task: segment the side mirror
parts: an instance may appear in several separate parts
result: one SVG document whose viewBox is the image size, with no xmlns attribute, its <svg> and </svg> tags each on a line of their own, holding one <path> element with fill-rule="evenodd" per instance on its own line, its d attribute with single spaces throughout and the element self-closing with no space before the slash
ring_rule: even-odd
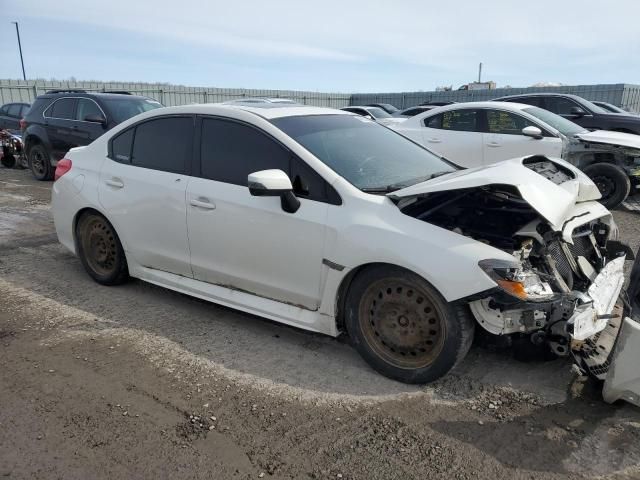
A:
<svg viewBox="0 0 640 480">
<path fill-rule="evenodd" d="M 542 139 L 543 135 L 541 129 L 537 127 L 533 126 L 528 126 L 522 129 L 522 134 L 525 136 L 530 137 L 536 139 Z"/>
<path fill-rule="evenodd" d="M 365 115 L 364 117 L 370 120 L 375 121 L 374 117 L 371 115 Z"/>
<path fill-rule="evenodd" d="M 578 107 L 571 107 L 570 112 L 571 115 L 580 118 L 578 117 L 582 117 L 586 115 L 586 113 L 582 108 Z"/>
<path fill-rule="evenodd" d="M 97 123 L 98 123 L 104 126 L 106 124 L 106 120 L 103 116 L 96 114 L 89 114 L 84 117 L 84 121 L 88 122 Z"/>
<path fill-rule="evenodd" d="M 287 174 L 281 170 L 277 169 L 273 169 L 255 172 L 248 175 L 248 187 L 251 195 L 256 196 L 280 196 L 282 209 L 288 213 L 294 213 L 300 208 L 300 202 L 294 194 L 292 184 Z"/>
</svg>

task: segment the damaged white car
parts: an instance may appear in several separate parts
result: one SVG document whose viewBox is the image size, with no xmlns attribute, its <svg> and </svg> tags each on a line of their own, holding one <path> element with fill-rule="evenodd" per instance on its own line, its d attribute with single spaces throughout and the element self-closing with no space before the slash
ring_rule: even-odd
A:
<svg viewBox="0 0 640 480">
<path fill-rule="evenodd" d="M 57 166 L 52 205 L 57 234 L 62 244 L 79 256 L 90 277 L 105 285 L 122 284 L 130 276 L 283 323 L 334 336 L 344 331 L 367 362 L 382 374 L 404 382 L 423 383 L 442 377 L 464 358 L 471 344 L 476 324 L 492 334 L 526 336 L 532 343 L 545 345 L 558 355 L 587 356 L 610 323 L 623 283 L 623 263 L 628 249 L 616 241 L 617 230 L 610 213 L 598 201 L 600 194 L 592 181 L 569 163 L 538 157 L 512 159 L 498 166 L 461 170 L 402 136 L 366 118 L 335 110 L 301 106 L 246 106 L 194 105 L 153 110 L 128 120 L 85 147 L 73 149 Z"/>
</svg>

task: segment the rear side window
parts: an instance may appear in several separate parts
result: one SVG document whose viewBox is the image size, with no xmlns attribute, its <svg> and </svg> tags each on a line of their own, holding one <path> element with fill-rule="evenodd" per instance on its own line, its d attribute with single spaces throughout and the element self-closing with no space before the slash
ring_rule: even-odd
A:
<svg viewBox="0 0 640 480">
<path fill-rule="evenodd" d="M 528 126 L 537 126 L 521 116 L 511 112 L 496 110 L 487 110 L 487 128 L 489 133 L 500 134 L 521 135 L 524 128 Z"/>
<path fill-rule="evenodd" d="M 218 119 L 204 118 L 202 122 L 201 159 L 201 172 L 204 177 L 213 180 L 237 185 L 246 186 L 248 175 L 254 172 L 269 169 L 280 169 L 289 173 L 289 165 L 290 153 L 283 147 L 268 136 L 249 126 L 240 123 Z"/>
<path fill-rule="evenodd" d="M 135 128 L 131 128 L 116 136 L 112 141 L 110 158 L 123 163 L 130 163 L 131 153 Z"/>
<path fill-rule="evenodd" d="M 465 109 L 459 110 L 448 111 L 441 114 L 442 116 L 441 129 L 447 130 L 473 132 L 480 131 L 479 126 L 479 114 L 478 110 Z"/>
<path fill-rule="evenodd" d="M 186 173 L 187 161 L 190 157 L 191 147 L 193 140 L 193 117 L 167 117 L 147 121 L 136 126 L 134 135 L 132 152 L 130 160 L 132 165 L 152 169 L 176 173 Z M 123 150 L 118 154 L 124 157 L 128 138 L 119 139 Z M 117 156 L 115 141 L 113 147 L 113 154 Z"/>
<path fill-rule="evenodd" d="M 0 115 L 6 115 L 8 114 L 8 110 L 10 106 L 11 105 L 7 105 L 9 104 L 2 106 L 0 109 Z"/>
<path fill-rule="evenodd" d="M 8 111 L 8 115 L 15 118 L 20 118 L 21 116 L 21 105 L 19 104 L 12 104 L 11 106 L 10 104 Z"/>
<path fill-rule="evenodd" d="M 25 116 L 28 112 L 30 108 L 28 105 L 23 105 L 21 109 L 21 113 L 20 114 L 21 118 Z"/>
<path fill-rule="evenodd" d="M 70 98 L 61 98 L 63 99 L 56 100 L 51 107 L 48 108 L 45 112 L 46 117 L 62 119 L 69 119 L 71 120 L 75 118 L 75 111 L 76 99 Z"/>
</svg>

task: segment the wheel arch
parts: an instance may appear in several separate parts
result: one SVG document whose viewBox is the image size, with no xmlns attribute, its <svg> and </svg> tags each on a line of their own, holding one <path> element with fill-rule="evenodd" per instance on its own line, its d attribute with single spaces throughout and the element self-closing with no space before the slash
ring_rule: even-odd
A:
<svg viewBox="0 0 640 480">
<path fill-rule="evenodd" d="M 119 231 L 117 227 L 109 218 L 105 213 L 94 207 L 90 206 L 85 206 L 77 211 L 73 217 L 72 226 L 72 231 L 74 246 L 77 253 L 79 251 L 78 247 L 77 228 L 78 222 L 82 216 L 86 214 L 91 213 L 97 214 L 105 218 L 111 225 L 115 231 L 122 245 L 126 258 L 127 254 L 127 248 L 124 240 Z"/>
</svg>

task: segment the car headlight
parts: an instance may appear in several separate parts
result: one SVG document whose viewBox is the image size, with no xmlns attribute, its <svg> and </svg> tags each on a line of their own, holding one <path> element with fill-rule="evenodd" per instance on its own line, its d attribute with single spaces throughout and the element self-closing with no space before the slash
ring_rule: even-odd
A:
<svg viewBox="0 0 640 480">
<path fill-rule="evenodd" d="M 480 268 L 506 293 L 521 300 L 528 301 L 544 301 L 549 300 L 555 296 L 549 284 L 541 279 L 537 273 L 525 270 L 520 262 L 491 259 L 479 261 Z"/>
</svg>

